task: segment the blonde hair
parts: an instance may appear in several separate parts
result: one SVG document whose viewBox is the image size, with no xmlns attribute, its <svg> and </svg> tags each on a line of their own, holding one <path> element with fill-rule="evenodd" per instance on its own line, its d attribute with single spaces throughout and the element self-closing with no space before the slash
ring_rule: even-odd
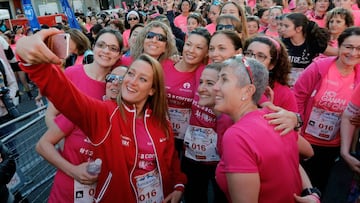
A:
<svg viewBox="0 0 360 203">
<path fill-rule="evenodd" d="M 167 38 L 165 51 L 160 56 L 158 59 L 160 62 L 166 59 L 175 54 L 177 54 L 177 49 L 175 43 L 175 39 L 170 28 L 164 23 L 159 21 L 152 21 L 144 27 L 144 29 L 139 33 L 133 46 L 131 46 L 131 56 L 135 59 L 139 58 L 143 53 L 144 51 L 144 41 L 146 37 L 146 34 L 154 27 L 158 27 L 162 28 Z"/>
</svg>

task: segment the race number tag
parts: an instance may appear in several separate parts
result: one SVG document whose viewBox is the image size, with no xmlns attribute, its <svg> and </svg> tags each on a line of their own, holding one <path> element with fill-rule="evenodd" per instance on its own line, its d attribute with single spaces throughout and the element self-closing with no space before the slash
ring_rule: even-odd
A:
<svg viewBox="0 0 360 203">
<path fill-rule="evenodd" d="M 299 77 L 300 77 L 301 73 L 305 70 L 302 68 L 293 68 L 295 67 L 291 68 L 291 71 L 289 77 L 289 86 L 292 87 L 293 87 Z"/>
<path fill-rule="evenodd" d="M 333 140 L 336 136 L 339 130 L 340 126 L 341 117 L 341 113 L 334 112 L 330 112 L 325 110 L 314 107 L 313 108 L 309 118 L 305 132 L 319 139 L 326 140 Z"/>
<path fill-rule="evenodd" d="M 154 170 L 143 175 L 142 175 L 135 177 L 137 187 L 139 203 L 161 203 L 164 199 L 163 195 L 162 188 L 160 181 L 160 177 L 159 173 L 157 169 Z"/>
<path fill-rule="evenodd" d="M 82 184 L 75 180 L 74 181 L 74 203 L 90 203 L 94 202 L 94 200 L 93 198 L 95 194 L 96 188 L 96 184 L 90 185 L 86 185 Z"/>
<path fill-rule="evenodd" d="M 169 107 L 169 114 L 170 120 L 172 124 L 174 134 L 175 138 L 183 140 L 185 135 L 186 130 L 189 124 L 190 117 L 191 113 L 191 109 L 185 109 Z"/>
<path fill-rule="evenodd" d="M 185 135 L 184 142 L 186 146 L 185 152 L 185 156 L 196 161 L 207 161 L 205 162 L 214 161 L 219 161 L 220 159 L 219 155 L 218 155 L 216 147 L 217 145 L 217 136 L 216 132 L 212 129 L 189 125 Z"/>
</svg>

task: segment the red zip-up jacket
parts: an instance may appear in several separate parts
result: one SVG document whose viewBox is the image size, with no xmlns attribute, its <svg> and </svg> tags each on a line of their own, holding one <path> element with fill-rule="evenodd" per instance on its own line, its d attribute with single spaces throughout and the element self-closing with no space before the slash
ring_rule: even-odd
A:
<svg viewBox="0 0 360 203">
<path fill-rule="evenodd" d="M 136 109 L 132 106 L 121 105 L 121 108 L 114 102 L 110 101 L 106 102 L 99 101 L 82 94 L 66 77 L 60 68 L 52 64 L 46 64 L 27 66 L 21 65 L 21 67 L 38 86 L 42 94 L 47 97 L 52 101 L 56 108 L 88 135 L 91 141 L 96 147 L 96 155 L 103 160 L 101 172 L 98 179 L 96 195 L 97 197 L 97 202 L 109 202 L 113 203 L 120 202 L 137 202 L 136 193 L 136 189 L 132 181 L 134 177 L 130 177 L 136 165 L 137 147 L 135 132 L 135 123 Z M 175 187 L 182 186 L 186 183 L 186 176 L 180 171 L 180 163 L 174 145 L 174 138 L 171 130 L 166 134 L 159 126 L 157 120 L 151 116 L 151 109 L 146 109 L 144 117 L 144 123 L 153 144 L 162 185 L 164 198 L 169 194 L 174 191 Z"/>
</svg>

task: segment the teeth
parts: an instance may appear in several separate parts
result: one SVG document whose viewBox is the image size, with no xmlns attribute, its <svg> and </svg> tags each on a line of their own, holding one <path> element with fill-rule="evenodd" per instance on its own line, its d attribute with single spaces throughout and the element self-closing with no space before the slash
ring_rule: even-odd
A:
<svg viewBox="0 0 360 203">
<path fill-rule="evenodd" d="M 135 90 L 129 87 L 127 87 L 127 90 L 131 92 L 137 92 Z"/>
</svg>

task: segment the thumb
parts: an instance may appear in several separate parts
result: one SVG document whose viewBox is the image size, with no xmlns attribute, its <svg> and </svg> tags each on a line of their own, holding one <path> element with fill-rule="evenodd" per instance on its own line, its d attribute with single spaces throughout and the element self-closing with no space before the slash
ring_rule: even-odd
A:
<svg viewBox="0 0 360 203">
<path fill-rule="evenodd" d="M 297 203 L 304 203 L 303 197 L 299 196 L 298 195 L 294 193 L 293 196 L 294 194 L 294 198 Z M 306 202 L 306 201 L 305 200 L 305 202 Z"/>
</svg>

